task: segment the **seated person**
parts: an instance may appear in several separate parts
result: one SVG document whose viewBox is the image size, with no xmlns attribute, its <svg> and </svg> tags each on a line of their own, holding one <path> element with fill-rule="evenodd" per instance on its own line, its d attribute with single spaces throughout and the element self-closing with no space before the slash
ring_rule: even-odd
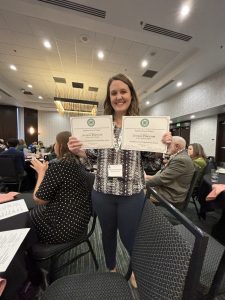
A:
<svg viewBox="0 0 225 300">
<path fill-rule="evenodd" d="M 17 148 L 17 150 L 22 151 L 23 151 L 24 148 L 27 148 L 27 146 L 24 140 L 23 139 L 19 139 L 18 142 L 19 142 Z"/>
<path fill-rule="evenodd" d="M 7 150 L 7 148 L 5 144 L 3 139 L 0 139 L 0 152 L 2 152 L 6 150 Z"/>
<path fill-rule="evenodd" d="M 30 152 L 32 153 L 36 153 L 37 151 L 37 144 L 38 146 L 37 142 L 33 141 L 35 142 L 33 142 L 28 146 L 28 150 L 32 151 Z"/>
<path fill-rule="evenodd" d="M 204 150 L 201 144 L 197 143 L 192 143 L 194 144 L 190 144 L 188 148 L 188 154 L 191 158 L 192 159 L 195 166 L 201 169 L 204 169 L 206 167 L 207 163 L 207 158 L 205 154 Z"/>
<path fill-rule="evenodd" d="M 179 209 L 182 208 L 186 195 L 190 186 L 191 181 L 194 173 L 195 168 L 192 161 L 188 155 L 185 149 L 186 145 L 186 141 L 181 137 L 177 136 L 173 136 L 171 144 L 168 147 L 167 153 L 170 155 L 170 159 L 163 169 L 156 174 L 152 176 L 145 175 L 147 189 L 154 186 L 157 193 L 170 202 Z"/>
<path fill-rule="evenodd" d="M 14 138 L 10 138 L 7 143 L 8 145 L 8 150 L 5 151 L 0 153 L 0 156 L 15 157 L 16 163 L 16 167 L 18 174 L 24 175 L 25 160 L 23 152 L 17 150 L 18 143 L 19 143 L 18 139 Z"/>
<path fill-rule="evenodd" d="M 42 141 L 38 141 L 38 146 L 39 150 L 43 148 L 44 150 L 45 148 L 44 143 Z"/>
<path fill-rule="evenodd" d="M 58 159 L 48 167 L 48 162 L 46 161 L 42 163 L 36 159 L 32 160 L 32 166 L 38 174 L 37 182 L 34 190 L 33 197 L 35 201 L 38 205 L 32 210 L 30 212 L 31 218 L 35 225 L 40 242 L 50 244 L 55 244 L 69 242 L 83 234 L 86 230 L 88 225 L 91 213 L 90 193 L 90 189 L 88 186 L 89 178 L 92 174 L 86 172 L 84 168 L 81 164 L 78 157 L 70 152 L 67 145 L 71 133 L 66 131 L 60 133 L 56 136 L 55 151 Z"/>
</svg>

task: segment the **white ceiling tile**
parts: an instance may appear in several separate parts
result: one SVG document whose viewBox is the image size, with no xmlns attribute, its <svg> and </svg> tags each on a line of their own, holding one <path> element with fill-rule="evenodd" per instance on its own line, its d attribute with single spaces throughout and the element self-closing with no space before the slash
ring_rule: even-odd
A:
<svg viewBox="0 0 225 300">
<path fill-rule="evenodd" d="M 112 49 L 113 53 L 114 52 L 125 54 L 127 55 L 129 52 L 129 50 L 132 44 L 132 41 L 131 41 L 124 39 L 119 38 L 115 38 L 114 41 Z"/>
<path fill-rule="evenodd" d="M 4 11 L 2 14 L 0 10 L 0 29 L 8 29 L 8 25 L 7 25 L 4 15 Z"/>
</svg>

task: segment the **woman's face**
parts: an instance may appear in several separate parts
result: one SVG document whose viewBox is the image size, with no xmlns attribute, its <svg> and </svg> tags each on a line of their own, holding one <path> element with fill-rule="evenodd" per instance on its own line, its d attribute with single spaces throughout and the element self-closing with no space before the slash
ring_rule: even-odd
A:
<svg viewBox="0 0 225 300">
<path fill-rule="evenodd" d="M 188 155 L 191 157 L 193 157 L 193 147 L 191 144 L 188 148 Z"/>
<path fill-rule="evenodd" d="M 123 81 L 117 80 L 113 80 L 109 88 L 110 92 L 110 98 L 111 104 L 115 112 L 115 114 L 118 114 L 125 115 L 131 103 L 131 94 L 130 89 L 127 84 L 126 85 Z"/>
<path fill-rule="evenodd" d="M 59 156 L 60 152 L 60 146 L 58 142 L 56 141 L 54 145 L 54 151 L 57 157 Z"/>
</svg>

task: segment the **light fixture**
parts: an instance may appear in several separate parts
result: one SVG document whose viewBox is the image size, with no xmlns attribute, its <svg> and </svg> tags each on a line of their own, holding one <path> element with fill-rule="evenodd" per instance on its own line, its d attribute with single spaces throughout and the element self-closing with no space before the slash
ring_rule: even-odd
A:
<svg viewBox="0 0 225 300">
<path fill-rule="evenodd" d="M 35 131 L 34 127 L 30 126 L 28 130 L 28 131 L 32 136 L 35 132 Z"/>
<path fill-rule="evenodd" d="M 51 49 L 52 47 L 51 43 L 47 40 L 46 39 L 43 43 L 44 47 L 48 49 Z"/>
<path fill-rule="evenodd" d="M 143 60 L 141 63 L 142 68 L 144 68 L 148 65 L 148 61 L 147 60 Z"/>
<path fill-rule="evenodd" d="M 171 124 L 174 122 L 171 120 L 168 122 Z"/>
<path fill-rule="evenodd" d="M 178 82 L 177 82 L 176 86 L 179 87 L 180 87 L 184 84 L 180 81 Z"/>
<path fill-rule="evenodd" d="M 32 88 L 33 86 L 30 84 L 27 85 L 28 88 Z"/>
<path fill-rule="evenodd" d="M 98 102 L 96 101 L 83 100 L 66 98 L 58 97 L 54 97 L 54 101 L 58 112 L 63 113 L 74 113 L 78 115 L 91 115 L 95 116 L 97 112 Z"/>
<path fill-rule="evenodd" d="M 10 65 L 10 69 L 16 71 L 17 69 L 18 68 L 14 65 Z"/>
<path fill-rule="evenodd" d="M 102 60 L 104 57 L 104 52 L 102 51 L 98 51 L 98 55 L 97 53 L 98 58 Z"/>
<path fill-rule="evenodd" d="M 183 5 L 181 8 L 180 13 L 181 17 L 186 17 L 190 12 L 190 6 L 186 5 Z"/>
<path fill-rule="evenodd" d="M 149 105 L 150 103 L 150 101 L 146 101 L 146 105 Z"/>
<path fill-rule="evenodd" d="M 195 115 L 191 115 L 190 118 L 193 119 L 195 118 Z"/>
<path fill-rule="evenodd" d="M 38 98 L 39 99 L 41 99 L 42 101 L 43 97 L 39 95 Z"/>
</svg>

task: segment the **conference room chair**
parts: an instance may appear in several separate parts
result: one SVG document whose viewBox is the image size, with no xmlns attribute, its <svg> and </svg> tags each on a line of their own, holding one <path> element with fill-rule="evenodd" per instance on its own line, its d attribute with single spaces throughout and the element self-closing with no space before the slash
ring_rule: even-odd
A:
<svg viewBox="0 0 225 300">
<path fill-rule="evenodd" d="M 198 299 L 211 300 L 220 295 L 225 294 L 225 247 L 212 237 L 213 236 L 208 235 L 209 239 L 202 269 L 200 279 L 200 283 L 198 289 Z M 188 241 L 192 246 L 194 242 L 193 238 L 183 225 L 181 224 L 174 227 L 181 233 L 182 237 Z"/>
<path fill-rule="evenodd" d="M 184 240 L 179 232 L 169 222 L 156 206 L 146 199 L 136 237 L 130 264 L 126 276 L 116 273 L 111 272 L 88 274 L 76 274 L 63 277 L 52 283 L 41 296 L 41 300 L 69 300 L 73 299 L 80 300 L 104 300 L 108 299 L 127 300 L 133 299 L 131 290 L 127 281 L 133 269 L 137 282 L 138 292 L 141 300 L 150 300 L 169 299 L 177 300 L 183 299 L 187 300 L 194 299 L 199 280 L 200 274 L 207 245 L 208 237 L 182 214 L 169 203 L 156 195 L 157 199 L 163 202 L 167 208 L 194 236 L 195 243 L 193 248 Z"/>
<path fill-rule="evenodd" d="M 0 177 L 1 191 L 4 187 L 4 189 L 8 186 L 9 186 L 13 185 L 17 187 L 17 191 L 20 192 L 22 182 L 25 176 L 24 174 L 19 174 L 16 168 L 16 164 L 15 157 L 10 157 L 0 156 Z"/>
<path fill-rule="evenodd" d="M 80 237 L 79 238 L 67 243 L 57 244 L 46 244 L 38 243 L 33 246 L 30 253 L 32 258 L 37 262 L 37 265 L 40 265 L 40 268 L 43 274 L 43 282 L 44 288 L 53 281 L 57 273 L 66 267 L 70 265 L 78 259 L 87 254 L 90 253 L 95 265 L 96 269 L 100 268 L 99 267 L 97 259 L 91 243 L 90 238 L 93 233 L 95 229 L 96 221 L 97 216 L 94 214 L 89 224 L 89 230 Z M 68 255 L 67 252 L 82 244 L 86 244 L 87 247 L 82 247 L 82 250 L 76 255 Z M 64 256 L 64 263 L 60 264 L 60 258 L 67 253 L 66 259 Z M 44 264 L 48 263 L 47 271 L 41 267 Z"/>
<path fill-rule="evenodd" d="M 189 187 L 188 192 L 185 198 L 184 204 L 182 208 L 179 210 L 182 212 L 186 211 L 187 208 L 189 203 L 190 203 L 192 195 L 199 177 L 199 170 L 197 169 L 195 169 L 191 182 Z"/>
<path fill-rule="evenodd" d="M 201 173 L 201 177 L 199 181 L 198 186 L 195 186 L 195 187 L 192 193 L 191 198 L 191 202 L 194 204 L 197 216 L 199 216 L 198 217 L 200 221 L 202 217 L 200 213 L 199 203 L 198 198 L 199 200 L 199 194 L 203 180 L 204 175 L 209 174 L 210 174 L 212 169 L 216 169 L 216 165 L 214 157 L 210 156 L 209 158 L 208 156 L 208 161 L 206 167 L 205 167 L 203 172 Z"/>
</svg>

